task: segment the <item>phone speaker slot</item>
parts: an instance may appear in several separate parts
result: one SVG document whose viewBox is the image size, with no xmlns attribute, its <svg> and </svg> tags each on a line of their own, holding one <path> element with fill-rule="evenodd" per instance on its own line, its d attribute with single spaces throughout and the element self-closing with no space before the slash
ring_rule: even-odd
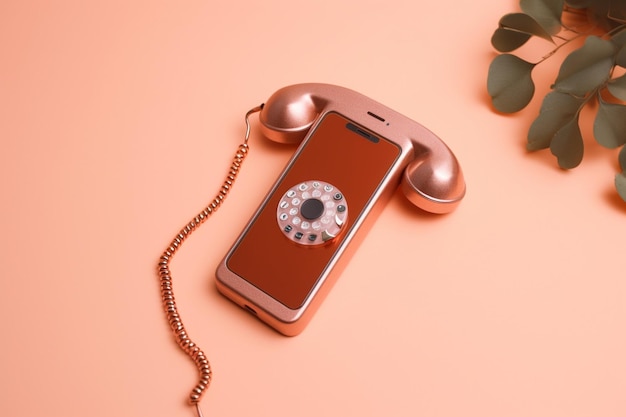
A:
<svg viewBox="0 0 626 417">
<path fill-rule="evenodd" d="M 362 129 L 351 123 L 348 123 L 346 126 L 348 129 L 364 137 L 370 141 L 374 143 L 378 143 L 380 139 L 376 136 Z"/>
<path fill-rule="evenodd" d="M 382 122 L 385 122 L 385 119 L 380 116 L 369 111 L 368 110 L 367 114 L 372 117 Z"/>
</svg>

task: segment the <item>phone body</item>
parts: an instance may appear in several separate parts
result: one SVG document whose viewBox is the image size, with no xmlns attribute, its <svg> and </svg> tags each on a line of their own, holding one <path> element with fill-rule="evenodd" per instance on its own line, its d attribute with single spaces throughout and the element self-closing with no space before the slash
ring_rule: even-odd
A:
<svg viewBox="0 0 626 417">
<path fill-rule="evenodd" d="M 217 273 L 217 285 L 220 292 L 283 334 L 294 335 L 301 332 L 340 273 L 352 247 L 356 248 L 356 240 L 364 234 L 382 205 L 397 188 L 400 174 L 407 161 L 407 153 L 401 144 L 374 131 L 339 113 L 329 112 L 322 117 L 295 153 L 258 209 L 218 268 Z M 339 228 L 335 217 L 342 214 L 341 223 Z"/>
<path fill-rule="evenodd" d="M 291 336 L 298 334 L 305 328 L 389 198 L 399 187 L 407 199 L 419 208 L 432 213 L 449 213 L 456 208 L 465 195 L 464 177 L 455 156 L 443 141 L 419 123 L 367 97 L 346 88 L 327 84 L 306 83 L 284 87 L 273 94 L 263 106 L 259 116 L 263 135 L 276 142 L 300 144 L 248 223 L 218 266 L 216 273 L 217 288 L 224 295 L 281 333 Z"/>
</svg>

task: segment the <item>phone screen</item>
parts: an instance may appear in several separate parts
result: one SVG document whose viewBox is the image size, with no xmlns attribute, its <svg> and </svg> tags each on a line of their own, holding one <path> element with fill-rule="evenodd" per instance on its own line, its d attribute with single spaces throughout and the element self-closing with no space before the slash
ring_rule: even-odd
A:
<svg viewBox="0 0 626 417">
<path fill-rule="evenodd" d="M 299 153 L 290 163 L 281 177 L 274 192 L 261 208 L 228 258 L 227 265 L 230 270 L 290 309 L 296 309 L 302 306 L 310 292 L 327 268 L 331 267 L 342 242 L 360 217 L 366 214 L 364 209 L 402 152 L 398 145 L 372 132 L 337 113 L 328 113 L 317 126 L 308 141 L 300 148 Z M 326 220 L 321 211 L 331 214 L 333 229 L 327 229 L 322 223 Z M 289 216 L 290 210 L 298 215 Z"/>
</svg>

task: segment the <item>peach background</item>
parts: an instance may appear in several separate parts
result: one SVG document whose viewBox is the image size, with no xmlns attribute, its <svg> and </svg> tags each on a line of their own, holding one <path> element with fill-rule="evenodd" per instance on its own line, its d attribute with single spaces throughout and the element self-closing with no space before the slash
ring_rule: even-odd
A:
<svg viewBox="0 0 626 417">
<path fill-rule="evenodd" d="M 177 298 L 187 329 L 211 359 L 216 377 L 202 404 L 206 416 L 423 416 L 427 417 L 626 416 L 626 285 L 623 271 L 626 206 L 617 199 L 612 184 L 617 168 L 616 155 L 589 141 L 582 167 L 562 173 L 548 152 L 526 154 L 525 133 L 538 108 L 546 87 L 526 111 L 506 118 L 492 112 L 485 91 L 486 72 L 493 52 L 488 42 L 500 16 L 517 9 L 517 1 L 492 2 L 318 1 L 207 2 L 116 1 L 6 1 L 0 3 L 0 171 L 3 197 L 1 221 L 2 344 L 0 350 L 0 416 L 150 416 L 195 415 L 184 400 L 197 379 L 194 367 L 174 343 L 161 309 L 155 265 L 160 254 L 176 232 L 213 197 L 244 131 L 243 114 L 278 88 L 298 82 L 328 82 L 355 89 L 423 123 L 449 143 L 464 167 L 469 194 L 456 213 L 445 216 L 425 215 L 397 195 L 384 212 L 307 330 L 297 338 L 284 338 L 254 320 L 217 294 L 212 282 L 213 270 L 293 150 L 266 142 L 254 126 L 251 155 L 226 206 L 187 243 L 172 264 Z M 547 64 L 534 74 L 548 84 L 554 74 Z"/>
</svg>

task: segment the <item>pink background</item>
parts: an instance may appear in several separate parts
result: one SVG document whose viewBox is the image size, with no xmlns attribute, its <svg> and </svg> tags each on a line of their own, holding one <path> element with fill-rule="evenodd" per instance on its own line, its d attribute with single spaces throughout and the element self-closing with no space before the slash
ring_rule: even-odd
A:
<svg viewBox="0 0 626 417">
<path fill-rule="evenodd" d="M 227 205 L 189 240 L 172 264 L 177 299 L 188 331 L 210 357 L 216 377 L 202 404 L 206 416 L 347 416 L 614 417 L 626 415 L 626 283 L 623 272 L 626 205 L 616 197 L 612 180 L 618 168 L 616 154 L 588 141 L 584 164 L 570 173 L 559 170 L 549 152 L 529 154 L 524 150 L 526 132 L 555 73 L 549 63 L 535 71 L 542 84 L 530 108 L 514 116 L 499 116 L 489 107 L 485 85 L 488 65 L 494 54 L 488 41 L 501 15 L 518 10 L 517 1 L 430 2 L 364 1 L 160 2 L 8 1 L 0 3 L 0 174 L 2 178 L 1 258 L 0 416 L 149 416 L 195 415 L 184 400 L 197 379 L 195 368 L 174 343 L 161 308 L 155 262 L 176 232 L 212 198 L 244 133 L 243 114 L 282 86 L 300 82 L 327 82 L 355 89 L 426 125 L 446 141 L 463 163 L 469 194 L 456 212 L 442 217 L 420 213 L 399 196 L 393 199 L 306 331 L 296 338 L 281 337 L 217 294 L 212 281 L 215 267 L 293 150 L 262 139 L 254 116 L 251 153 Z"/>
</svg>

